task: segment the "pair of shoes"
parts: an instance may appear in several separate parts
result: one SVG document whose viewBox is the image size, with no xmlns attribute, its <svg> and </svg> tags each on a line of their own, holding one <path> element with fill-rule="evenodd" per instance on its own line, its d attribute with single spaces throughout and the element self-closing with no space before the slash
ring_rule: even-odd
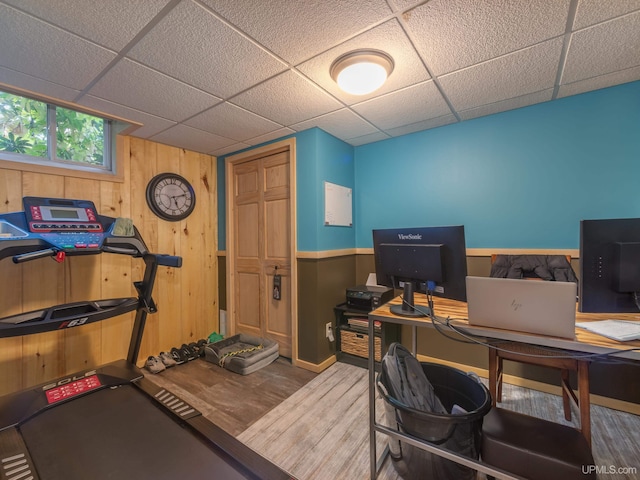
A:
<svg viewBox="0 0 640 480">
<path fill-rule="evenodd" d="M 177 365 L 185 363 L 187 361 L 187 357 L 181 349 L 175 347 L 171 349 L 170 354 L 172 358 L 173 358 Z"/>
<path fill-rule="evenodd" d="M 205 339 L 201 339 L 197 342 L 189 343 L 188 347 L 195 353 L 196 357 L 200 357 L 204 356 L 204 350 L 206 346 L 208 343 Z"/>
<path fill-rule="evenodd" d="M 158 356 L 149 356 L 146 362 L 145 366 L 151 373 L 156 374 L 166 369 L 165 366 Z"/>
<path fill-rule="evenodd" d="M 181 349 L 187 358 L 188 361 L 194 360 L 199 357 L 199 355 L 198 350 L 195 343 L 188 344 L 190 345 L 184 344 L 181 347 Z"/>
<path fill-rule="evenodd" d="M 158 356 L 166 368 L 169 368 L 174 366 L 178 363 L 176 361 L 170 353 L 165 352 L 161 352 Z"/>
</svg>

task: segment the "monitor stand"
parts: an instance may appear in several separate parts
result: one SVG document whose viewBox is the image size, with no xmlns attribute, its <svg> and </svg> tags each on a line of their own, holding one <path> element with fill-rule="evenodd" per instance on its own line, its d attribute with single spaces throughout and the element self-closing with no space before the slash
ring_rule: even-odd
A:
<svg viewBox="0 0 640 480">
<path fill-rule="evenodd" d="M 402 296 L 403 302 L 399 305 L 392 305 L 390 308 L 391 313 L 399 316 L 412 317 L 424 317 L 431 314 L 431 309 L 425 306 L 420 307 L 420 310 L 417 310 L 414 305 L 414 282 L 404 282 L 403 294 Z"/>
</svg>

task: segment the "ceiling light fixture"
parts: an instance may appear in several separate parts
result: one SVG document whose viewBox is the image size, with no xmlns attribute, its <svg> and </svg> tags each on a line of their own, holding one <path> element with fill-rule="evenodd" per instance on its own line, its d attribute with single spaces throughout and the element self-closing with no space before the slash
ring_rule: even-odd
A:
<svg viewBox="0 0 640 480">
<path fill-rule="evenodd" d="M 331 66 L 330 71 L 331 76 L 341 89 L 348 93 L 355 95 L 364 95 L 373 92 L 382 86 L 393 70 L 394 66 L 393 60 L 390 56 L 383 52 L 375 50 L 356 50 L 345 54 L 337 58 Z"/>
</svg>

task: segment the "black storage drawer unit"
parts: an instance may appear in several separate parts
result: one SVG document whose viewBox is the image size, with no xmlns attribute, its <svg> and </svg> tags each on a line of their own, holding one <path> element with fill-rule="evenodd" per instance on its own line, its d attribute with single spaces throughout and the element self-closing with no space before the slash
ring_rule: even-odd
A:
<svg viewBox="0 0 640 480">
<path fill-rule="evenodd" d="M 367 367 L 368 351 L 368 311 L 348 307 L 345 302 L 334 307 L 336 322 L 337 360 L 363 367 Z M 400 341 L 400 325 L 387 323 L 374 326 L 374 360 L 379 362 L 391 343 Z"/>
</svg>

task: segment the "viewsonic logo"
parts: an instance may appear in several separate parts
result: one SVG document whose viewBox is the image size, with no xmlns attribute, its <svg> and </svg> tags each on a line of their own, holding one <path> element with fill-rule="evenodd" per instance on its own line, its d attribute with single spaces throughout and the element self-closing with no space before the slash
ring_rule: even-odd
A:
<svg viewBox="0 0 640 480">
<path fill-rule="evenodd" d="M 400 233 L 399 232 L 398 237 L 400 240 L 420 240 L 422 239 L 422 235 L 420 234 L 407 234 Z"/>
</svg>

